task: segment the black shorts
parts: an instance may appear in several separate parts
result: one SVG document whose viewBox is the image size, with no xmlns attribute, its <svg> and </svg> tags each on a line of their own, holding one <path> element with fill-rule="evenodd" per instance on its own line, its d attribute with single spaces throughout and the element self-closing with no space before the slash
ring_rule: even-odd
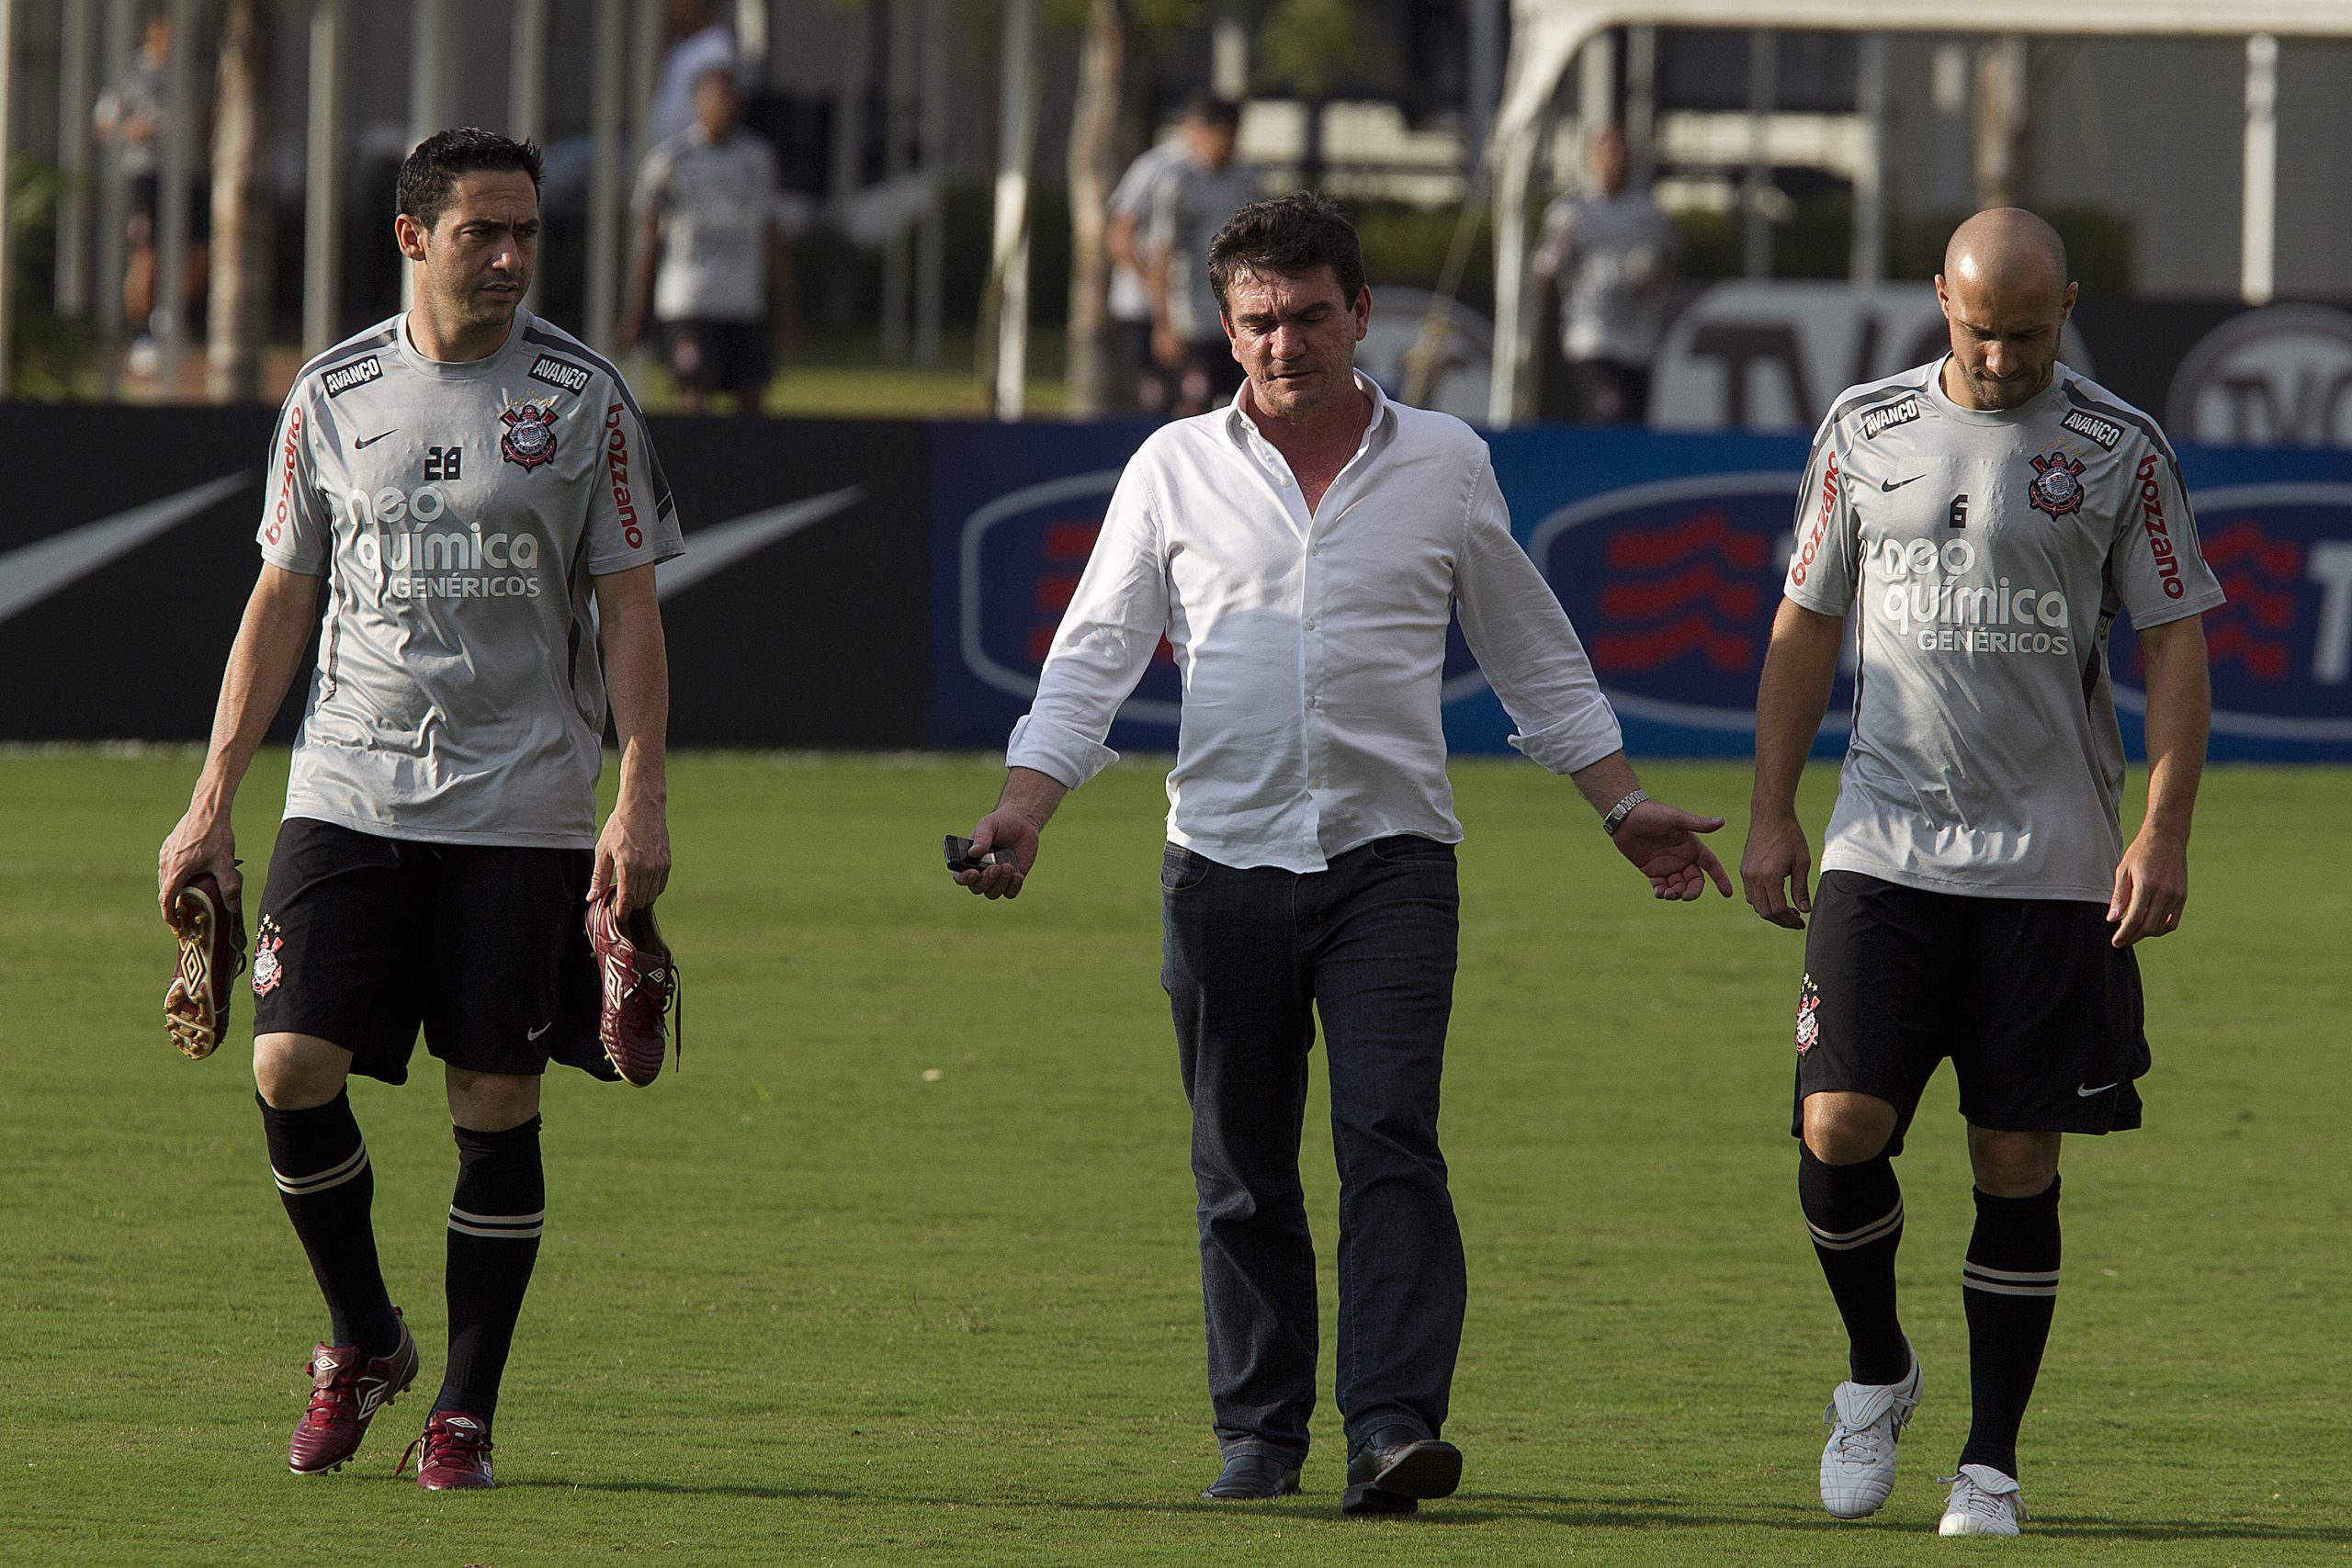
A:
<svg viewBox="0 0 2352 1568">
<path fill-rule="evenodd" d="M 539 1075 L 552 1058 L 611 1078 L 596 1036 L 600 997 L 594 957 L 582 921 L 594 857 L 586 850 L 448 844 L 380 837 L 313 819 L 292 818 L 282 825 L 269 867 L 253 952 L 255 1033 L 295 1032 L 323 1039 L 354 1054 L 353 1071 L 392 1083 L 403 1083 L 421 1024 L 430 1055 L 461 1069 L 501 1074 Z"/>
<path fill-rule="evenodd" d="M 773 365 L 766 321 L 683 321 L 663 322 L 665 354 L 673 377 L 680 388 L 736 395 L 746 401 L 746 412 L 755 412 L 760 399 L 772 376 Z"/>
<path fill-rule="evenodd" d="M 2110 945 L 2105 905 L 2075 901 L 1994 898 L 1928 892 L 1843 870 L 1823 873 L 1811 918 L 1796 1024 L 1796 1104 L 1792 1131 L 1801 1135 L 1803 1100 L 1816 1091 L 1853 1091 L 1888 1100 L 1899 1115 L 1888 1153 L 1898 1153 L 1923 1089 L 1943 1057 L 1954 1062 L 1962 1116 L 1973 1125 L 1994 1130 L 2100 1134 L 2141 1126 L 2143 1103 L 2133 1085 L 2150 1067 L 2137 958 Z"/>
</svg>

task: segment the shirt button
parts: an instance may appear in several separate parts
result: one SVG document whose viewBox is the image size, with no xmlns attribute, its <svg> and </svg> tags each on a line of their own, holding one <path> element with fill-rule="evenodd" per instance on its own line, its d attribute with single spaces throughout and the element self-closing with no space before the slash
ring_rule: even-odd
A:
<svg viewBox="0 0 2352 1568">
<path fill-rule="evenodd" d="M 1316 629 L 1317 624 L 1316 620 L 1309 618 L 1304 624 L 1306 630 L 1312 631 Z"/>
<path fill-rule="evenodd" d="M 1315 709 L 1318 707 L 1319 704 L 1317 698 L 1311 696 L 1307 699 L 1306 705 L 1309 709 Z"/>
</svg>

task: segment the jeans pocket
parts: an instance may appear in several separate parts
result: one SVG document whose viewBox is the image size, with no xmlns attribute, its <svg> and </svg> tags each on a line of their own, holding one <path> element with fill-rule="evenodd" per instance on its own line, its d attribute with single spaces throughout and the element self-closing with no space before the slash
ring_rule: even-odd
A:
<svg viewBox="0 0 2352 1568">
<path fill-rule="evenodd" d="M 1160 885 L 1164 893 L 1180 893 L 1191 890 L 1206 878 L 1211 863 L 1206 858 L 1171 842 L 1167 845 L 1163 854 Z"/>
<path fill-rule="evenodd" d="M 1416 834 L 1397 834 L 1373 840 L 1370 845 L 1374 858 L 1385 864 L 1403 865 L 1427 862 L 1451 861 L 1455 854 L 1453 845 Z"/>
</svg>

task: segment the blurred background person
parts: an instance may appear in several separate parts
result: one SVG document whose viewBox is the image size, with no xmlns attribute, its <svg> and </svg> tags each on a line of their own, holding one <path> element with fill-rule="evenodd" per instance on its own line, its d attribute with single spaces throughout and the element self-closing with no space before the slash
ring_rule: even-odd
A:
<svg viewBox="0 0 2352 1568">
<path fill-rule="evenodd" d="M 706 73 L 722 68 L 733 75 L 740 68 L 738 46 L 732 29 L 718 19 L 712 0 L 668 0 L 664 31 L 668 43 L 649 118 L 650 135 L 655 145 L 684 132 L 696 121 L 696 86 Z"/>
<path fill-rule="evenodd" d="M 160 357 L 153 333 L 157 274 L 157 220 L 161 206 L 160 135 L 164 122 L 167 69 L 173 40 L 169 16 L 158 10 L 146 17 L 141 43 L 128 64 L 121 91 L 102 96 L 95 107 L 94 132 L 100 142 L 119 141 L 119 170 L 128 188 L 125 268 L 121 282 L 125 321 L 134 333 L 127 363 L 132 376 L 153 376 Z M 205 288 L 209 232 L 209 201 L 196 198 L 190 202 L 189 249 L 182 308 L 188 306 Z"/>
<path fill-rule="evenodd" d="M 616 341 L 624 353 L 644 339 L 649 302 L 685 412 L 702 412 L 711 393 L 731 394 L 742 412 L 757 412 L 774 368 L 774 351 L 792 352 L 799 322 L 775 152 L 763 139 L 740 125 L 743 100 L 731 63 L 707 67 L 695 85 L 695 123 L 649 153 L 636 197 L 637 229 L 628 297 Z"/>
<path fill-rule="evenodd" d="M 1663 332 L 1665 299 L 1675 258 L 1676 231 L 1647 188 L 1630 186 L 1627 148 L 1623 128 L 1610 124 L 1598 132 L 1587 155 L 1590 185 L 1551 204 L 1531 270 L 1560 296 L 1562 346 L 1570 374 L 1574 419 L 1599 423 L 1643 423 L 1646 418 L 1653 357 Z"/>
<path fill-rule="evenodd" d="M 1152 346 L 1156 366 L 1175 377 L 1176 388 L 1170 412 L 1181 419 L 1202 412 L 1237 393 L 1244 378 L 1224 333 L 1207 267 L 1208 243 L 1238 209 L 1259 198 L 1261 177 L 1256 167 L 1236 160 L 1240 106 L 1232 101 L 1204 94 L 1189 103 L 1183 118 L 1183 154 L 1157 183 L 1147 233 L 1145 275 L 1153 312 Z"/>
<path fill-rule="evenodd" d="M 1157 143 L 1134 159 L 1109 197 L 1104 243 L 1113 265 L 1107 310 L 1113 321 L 1122 383 L 1133 388 L 1136 407 L 1147 414 L 1165 415 L 1173 399 L 1173 378 L 1158 364 L 1153 350 L 1153 307 L 1145 275 L 1146 260 L 1141 249 L 1160 182 L 1187 159 L 1187 144 L 1182 137 Z"/>
</svg>

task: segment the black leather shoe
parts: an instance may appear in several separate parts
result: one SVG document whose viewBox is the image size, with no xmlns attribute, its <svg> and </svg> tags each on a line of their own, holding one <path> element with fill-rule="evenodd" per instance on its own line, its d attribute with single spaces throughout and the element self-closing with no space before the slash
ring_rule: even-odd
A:
<svg viewBox="0 0 2352 1568">
<path fill-rule="evenodd" d="M 1350 1461 L 1340 1512 L 1356 1517 L 1414 1513 L 1419 1500 L 1450 1496 L 1458 1485 L 1464 1462 L 1459 1449 L 1441 1439 L 1421 1437 L 1407 1427 L 1396 1426 L 1376 1430 Z"/>
<path fill-rule="evenodd" d="M 1299 1468 L 1286 1465 L 1281 1458 L 1258 1451 L 1244 1451 L 1228 1456 L 1218 1477 L 1202 1495 L 1205 1500 L 1260 1500 L 1295 1495 L 1299 1493 Z"/>
</svg>

